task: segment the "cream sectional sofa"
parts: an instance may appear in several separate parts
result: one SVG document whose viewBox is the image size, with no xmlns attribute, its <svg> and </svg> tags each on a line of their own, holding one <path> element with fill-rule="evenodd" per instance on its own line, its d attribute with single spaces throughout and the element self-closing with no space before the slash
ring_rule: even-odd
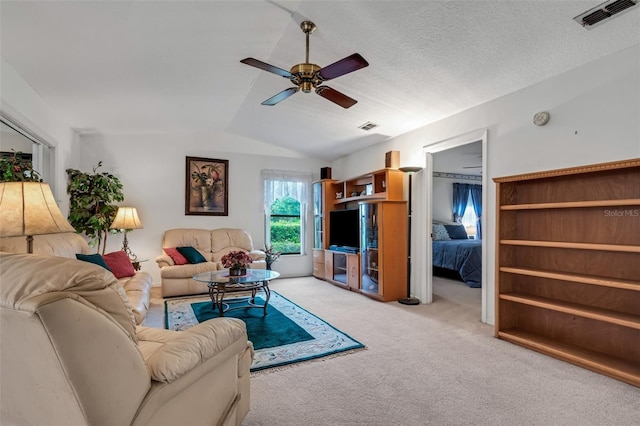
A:
<svg viewBox="0 0 640 426">
<path fill-rule="evenodd" d="M 162 242 L 162 248 L 193 247 L 205 258 L 206 262 L 195 264 L 176 265 L 172 258 L 165 252 L 155 259 L 161 271 L 162 293 L 163 297 L 167 297 L 207 293 L 208 289 L 206 284 L 194 281 L 192 277 L 199 273 L 224 269 L 221 259 L 226 253 L 236 250 L 247 251 L 254 261 L 249 267 L 255 269 L 266 269 L 266 256 L 263 251 L 254 249 L 251 237 L 248 233 L 241 229 L 235 228 L 223 228 L 211 230 L 184 228 L 166 230 Z"/>
<path fill-rule="evenodd" d="M 76 254 L 88 254 L 92 252 L 86 240 L 76 232 L 63 233 L 34 236 L 33 247 L 33 253 L 48 256 L 64 257 L 74 259 Z M 125 290 L 137 324 L 142 324 L 149 309 L 150 297 L 150 291 L 153 279 L 149 273 L 142 271 L 137 271 L 134 276 L 122 278 L 118 280 L 120 284 Z M 7 238 L 0 238 L 0 252 L 19 253 L 26 253 L 26 237 L 11 237 Z"/>
<path fill-rule="evenodd" d="M 253 358 L 253 345 L 248 341 L 244 321 L 232 318 L 218 318 L 206 321 L 182 332 L 136 326 L 121 287 L 112 272 L 94 264 L 61 257 L 26 254 L 0 253 L 0 340 L 2 347 L 0 362 L 0 424 L 12 425 L 240 425 L 250 406 L 250 368 Z"/>
</svg>

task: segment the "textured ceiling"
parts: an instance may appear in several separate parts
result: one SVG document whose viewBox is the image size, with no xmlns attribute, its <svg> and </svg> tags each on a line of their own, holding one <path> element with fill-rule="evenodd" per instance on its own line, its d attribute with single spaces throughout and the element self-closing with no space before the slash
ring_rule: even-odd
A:
<svg viewBox="0 0 640 426">
<path fill-rule="evenodd" d="M 232 133 L 301 152 L 327 161 L 377 143 L 522 88 L 640 42 L 640 7 L 587 32 L 571 18 L 601 2 L 595 1 L 327 1 L 90 1 L 12 2 L 0 1 L 0 53 L 31 87 L 74 128 L 108 134 L 137 133 Z M 359 101 L 347 111 L 315 94 L 298 93 L 272 108 L 259 103 L 292 85 L 287 79 L 239 63 L 242 58 L 253 57 L 285 69 L 304 61 L 305 38 L 296 21 L 302 16 L 314 21 L 318 28 L 311 36 L 310 61 L 323 67 L 357 51 L 371 66 L 331 81 L 330 86 Z M 368 132 L 357 128 L 368 120 L 380 126 Z"/>
</svg>

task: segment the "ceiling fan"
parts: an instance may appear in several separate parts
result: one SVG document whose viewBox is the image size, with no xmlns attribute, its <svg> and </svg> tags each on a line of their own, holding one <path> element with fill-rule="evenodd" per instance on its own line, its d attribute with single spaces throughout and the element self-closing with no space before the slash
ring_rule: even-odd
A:
<svg viewBox="0 0 640 426">
<path fill-rule="evenodd" d="M 323 85 L 324 82 L 368 66 L 368 62 L 359 54 L 355 53 L 325 67 L 309 63 L 309 35 L 317 28 L 313 22 L 305 20 L 299 26 L 306 35 L 306 53 L 305 62 L 293 66 L 290 71 L 271 65 L 253 58 L 246 58 L 239 62 L 288 78 L 296 86 L 286 89 L 261 103 L 263 105 L 273 106 L 301 90 L 306 94 L 313 90 L 322 97 L 346 109 L 356 104 L 356 100 L 328 86 Z"/>
</svg>

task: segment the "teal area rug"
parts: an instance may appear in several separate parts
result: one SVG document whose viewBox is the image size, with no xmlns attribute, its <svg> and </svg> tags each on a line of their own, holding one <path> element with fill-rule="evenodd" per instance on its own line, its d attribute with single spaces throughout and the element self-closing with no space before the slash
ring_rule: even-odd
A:
<svg viewBox="0 0 640 426">
<path fill-rule="evenodd" d="M 226 312 L 224 316 L 238 318 L 246 322 L 248 337 L 254 343 L 255 357 L 251 368 L 252 372 L 319 358 L 364 348 L 364 345 L 272 290 L 266 317 L 262 309 L 243 307 Z M 217 310 L 213 311 L 210 296 L 191 298 L 171 299 L 165 300 L 165 328 L 173 330 L 184 330 L 198 323 L 218 316 Z M 231 306 L 245 306 L 246 298 L 230 298 Z M 263 304 L 263 299 L 257 295 L 256 304 Z"/>
</svg>

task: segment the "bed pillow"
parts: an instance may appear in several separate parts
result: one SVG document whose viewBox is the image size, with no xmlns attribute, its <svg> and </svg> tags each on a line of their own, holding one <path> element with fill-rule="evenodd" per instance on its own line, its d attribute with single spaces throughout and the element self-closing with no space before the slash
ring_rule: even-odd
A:
<svg viewBox="0 0 640 426">
<path fill-rule="evenodd" d="M 76 259 L 87 262 L 95 264 L 104 268 L 107 270 L 111 271 L 100 254 L 76 254 Z"/>
<path fill-rule="evenodd" d="M 171 257 L 175 265 L 180 265 L 189 264 L 189 260 L 180 253 L 177 249 L 178 248 L 172 247 L 174 248 L 163 248 L 164 252 L 169 256 Z"/>
<path fill-rule="evenodd" d="M 438 223 L 434 223 L 432 229 L 432 238 L 434 241 L 449 240 L 451 239 L 444 225 Z"/>
<path fill-rule="evenodd" d="M 203 263 L 207 260 L 193 247 L 177 247 L 177 249 L 190 263 L 194 264 Z"/>
<path fill-rule="evenodd" d="M 131 261 L 128 256 L 123 250 L 106 254 L 102 256 L 104 261 L 108 267 L 117 279 L 134 276 L 135 274 L 135 270 Z"/>
<path fill-rule="evenodd" d="M 451 239 L 468 239 L 468 236 L 465 229 L 464 225 L 444 225 Z"/>
</svg>

